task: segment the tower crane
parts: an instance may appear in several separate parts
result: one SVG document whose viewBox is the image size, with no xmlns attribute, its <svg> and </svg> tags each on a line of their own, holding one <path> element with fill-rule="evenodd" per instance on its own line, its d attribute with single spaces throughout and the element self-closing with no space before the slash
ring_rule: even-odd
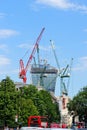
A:
<svg viewBox="0 0 87 130">
<path fill-rule="evenodd" d="M 50 40 L 52 48 L 55 58 L 57 65 L 57 66 L 60 72 L 60 67 L 56 54 L 54 46 L 54 42 L 51 40 Z"/>
<path fill-rule="evenodd" d="M 71 70 L 73 58 L 71 60 L 70 66 L 68 63 L 67 65 L 63 70 L 60 76 L 60 80 L 61 92 L 61 96 L 63 94 L 68 95 L 68 90 L 70 78 L 71 74 Z"/>
<path fill-rule="evenodd" d="M 20 65 L 19 78 L 21 78 L 22 79 L 25 84 L 27 80 L 26 74 L 28 70 L 30 64 L 32 60 L 32 58 L 33 58 L 36 51 L 37 48 L 38 50 L 38 46 L 41 39 L 43 33 L 45 29 L 46 28 L 42 28 L 41 32 L 38 37 L 35 44 L 31 54 L 25 67 L 24 68 L 24 63 L 22 59 L 20 59 Z"/>
<path fill-rule="evenodd" d="M 54 42 L 51 40 L 50 40 L 52 48 L 55 58 L 57 65 L 57 66 L 59 70 L 58 75 L 56 75 L 60 77 L 60 82 L 61 94 L 63 94 L 68 95 L 68 91 L 69 81 L 71 74 L 71 70 L 73 58 L 71 60 L 71 64 L 69 65 L 68 63 L 67 66 L 65 68 L 61 69 L 60 68 L 60 67 L 56 54 L 54 47 Z M 66 82 L 66 80 L 67 80 L 67 81 Z"/>
</svg>

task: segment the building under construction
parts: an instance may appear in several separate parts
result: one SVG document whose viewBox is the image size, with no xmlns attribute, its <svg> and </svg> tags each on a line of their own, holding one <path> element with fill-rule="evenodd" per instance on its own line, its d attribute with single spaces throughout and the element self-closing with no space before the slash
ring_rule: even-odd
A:
<svg viewBox="0 0 87 130">
<path fill-rule="evenodd" d="M 57 75 L 58 71 L 55 67 L 53 67 L 48 64 L 47 64 L 46 60 L 43 60 L 41 63 L 39 56 L 39 43 L 45 28 L 44 27 L 41 31 L 41 32 L 38 37 L 32 51 L 30 56 L 27 62 L 26 66 L 24 66 L 24 64 L 23 59 L 20 59 L 20 65 L 19 78 L 21 78 L 25 84 L 27 80 L 27 72 L 30 65 L 31 67 L 29 68 L 31 68 L 30 73 L 33 86 L 34 85 L 41 88 L 46 89 L 44 90 L 55 92 L 55 88 Z M 37 50 L 38 59 L 38 63 L 36 63 L 35 53 Z M 32 60 L 33 59 L 34 59 L 34 63 L 31 65 L 30 64 Z"/>
<path fill-rule="evenodd" d="M 56 81 L 57 77 L 58 70 L 57 69 L 53 67 L 48 64 L 44 64 L 34 65 L 34 63 L 31 67 L 31 71 L 30 72 L 31 74 L 32 84 L 36 86 L 44 89 L 48 91 L 55 92 Z"/>
<path fill-rule="evenodd" d="M 70 99 L 69 100 L 68 93 L 69 81 L 71 74 L 71 69 L 73 58 L 71 60 L 71 65 L 67 64 L 66 67 L 61 68 L 58 61 L 55 51 L 53 42 L 54 41 L 50 40 L 52 47 L 52 48 L 57 65 L 57 68 L 54 67 L 47 63 L 46 60 L 41 60 L 40 62 L 39 47 L 39 43 L 40 41 L 45 28 L 43 28 L 37 39 L 30 56 L 27 62 L 26 66 L 24 66 L 24 64 L 23 59 L 20 59 L 20 63 L 19 78 L 21 78 L 22 79 L 24 84 L 20 84 L 16 83 L 17 88 L 18 90 L 21 86 L 22 88 L 25 83 L 26 85 L 27 78 L 27 74 L 28 68 L 30 68 L 31 82 L 31 84 L 35 85 L 38 89 L 38 90 L 43 89 L 49 91 L 51 94 L 52 98 L 56 100 L 56 101 L 59 105 L 61 116 L 61 123 L 65 123 L 66 124 L 71 125 L 72 121 L 72 118 L 70 114 L 68 113 L 67 104 L 68 103 Z M 55 93 L 56 81 L 59 76 L 60 80 L 60 86 L 61 92 L 60 96 L 56 97 L 55 98 Z M 37 50 L 37 57 L 35 57 L 35 54 Z M 34 60 L 34 63 L 31 64 L 32 60 Z M 36 58 L 38 58 L 37 61 L 39 62 L 36 62 Z"/>
</svg>

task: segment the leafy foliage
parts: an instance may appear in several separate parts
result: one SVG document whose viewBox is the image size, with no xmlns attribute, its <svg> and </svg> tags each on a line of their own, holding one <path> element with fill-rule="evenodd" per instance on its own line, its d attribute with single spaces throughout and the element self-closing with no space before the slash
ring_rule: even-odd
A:
<svg viewBox="0 0 87 130">
<path fill-rule="evenodd" d="M 25 127 L 27 124 L 27 120 L 30 115 L 39 115 L 48 116 L 49 122 L 53 122 L 56 121 L 56 122 L 60 121 L 60 117 L 59 106 L 54 102 L 53 104 L 52 98 L 49 92 L 42 90 L 38 91 L 36 87 L 32 85 L 25 86 L 23 87 L 18 91 L 15 86 L 14 82 L 8 77 L 5 78 L 7 79 L 2 80 L 0 84 L 0 116 L 0 125 L 4 125 L 5 123 L 9 125 L 14 127 L 14 126 L 18 125 L 17 123 L 22 123 Z M 15 117 L 18 116 L 18 118 L 17 122 L 16 122 Z"/>
<path fill-rule="evenodd" d="M 5 78 L 7 79 L 2 80 L 1 84 L 0 85 L 0 100 L 1 98 L 0 103 L 0 118 L 3 120 L 0 120 L 0 124 L 9 124 L 13 125 L 14 120 L 16 113 L 18 109 L 17 104 L 16 106 L 16 101 L 17 91 L 15 90 L 15 86 L 12 80 L 11 81 L 9 77 Z"/>
<path fill-rule="evenodd" d="M 70 112 L 73 111 L 74 111 L 75 114 L 79 116 L 80 121 L 84 120 L 83 119 L 87 120 L 87 85 L 86 87 L 82 87 L 84 88 L 80 90 L 82 91 L 78 91 L 80 92 L 69 102 L 68 107 L 68 108 Z"/>
</svg>

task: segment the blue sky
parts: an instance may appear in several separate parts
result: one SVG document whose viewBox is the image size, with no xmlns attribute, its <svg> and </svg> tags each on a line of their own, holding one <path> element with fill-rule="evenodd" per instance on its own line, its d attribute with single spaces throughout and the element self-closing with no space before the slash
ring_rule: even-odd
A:
<svg viewBox="0 0 87 130">
<path fill-rule="evenodd" d="M 70 80 L 69 92 L 68 92 L 70 97 L 72 97 L 78 93 L 78 92 L 82 87 L 87 85 L 87 1 L 85 0 L 31 0 L 14 0 L 16 1 L 8 0 L 1 0 L 0 3 L 0 80 L 1 80 L 7 76 L 8 76 L 15 82 L 22 82 L 22 80 L 18 78 L 19 68 L 19 61 L 25 54 L 27 50 L 29 50 L 27 56 L 23 59 L 24 61 L 25 67 L 27 62 L 37 38 L 43 27 L 45 27 L 45 30 L 39 44 L 40 48 L 40 54 L 41 58 L 43 58 L 47 59 L 49 63 L 53 66 L 57 67 L 56 61 L 52 51 L 52 48 L 50 46 L 50 40 L 53 40 L 55 45 L 55 49 L 60 66 L 62 67 L 66 66 L 66 64 L 70 63 L 71 58 L 73 58 L 72 74 Z M 57 81 L 55 95 L 59 95 L 60 93 L 60 86 L 58 80 Z M 28 77 L 27 83 L 30 83 L 30 79 L 29 70 L 27 73 L 27 79 Z"/>
</svg>

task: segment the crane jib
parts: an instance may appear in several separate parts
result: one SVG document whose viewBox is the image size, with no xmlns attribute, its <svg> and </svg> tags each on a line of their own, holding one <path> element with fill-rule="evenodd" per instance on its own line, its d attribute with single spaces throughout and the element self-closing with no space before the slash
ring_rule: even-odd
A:
<svg viewBox="0 0 87 130">
<path fill-rule="evenodd" d="M 44 28 L 43 28 L 40 34 L 37 39 L 34 47 L 31 54 L 29 59 L 26 65 L 25 69 L 26 73 L 28 69 L 31 61 L 32 61 L 32 57 L 33 57 L 35 53 L 39 43 L 44 30 L 46 29 Z"/>
<path fill-rule="evenodd" d="M 41 39 L 43 33 L 45 29 L 46 28 L 43 28 L 37 39 L 31 54 L 29 58 L 25 68 L 24 69 L 24 64 L 22 58 L 20 61 L 20 71 L 21 69 L 20 74 L 21 76 L 19 77 L 23 79 L 23 82 L 26 82 L 27 77 L 26 76 L 27 71 L 29 67 L 31 60 L 32 62 L 32 58 L 33 58 L 37 48 L 38 48 L 38 45 Z M 25 73 L 26 74 L 23 73 L 24 71 Z M 22 76 L 22 74 L 23 74 L 23 75 Z"/>
</svg>

